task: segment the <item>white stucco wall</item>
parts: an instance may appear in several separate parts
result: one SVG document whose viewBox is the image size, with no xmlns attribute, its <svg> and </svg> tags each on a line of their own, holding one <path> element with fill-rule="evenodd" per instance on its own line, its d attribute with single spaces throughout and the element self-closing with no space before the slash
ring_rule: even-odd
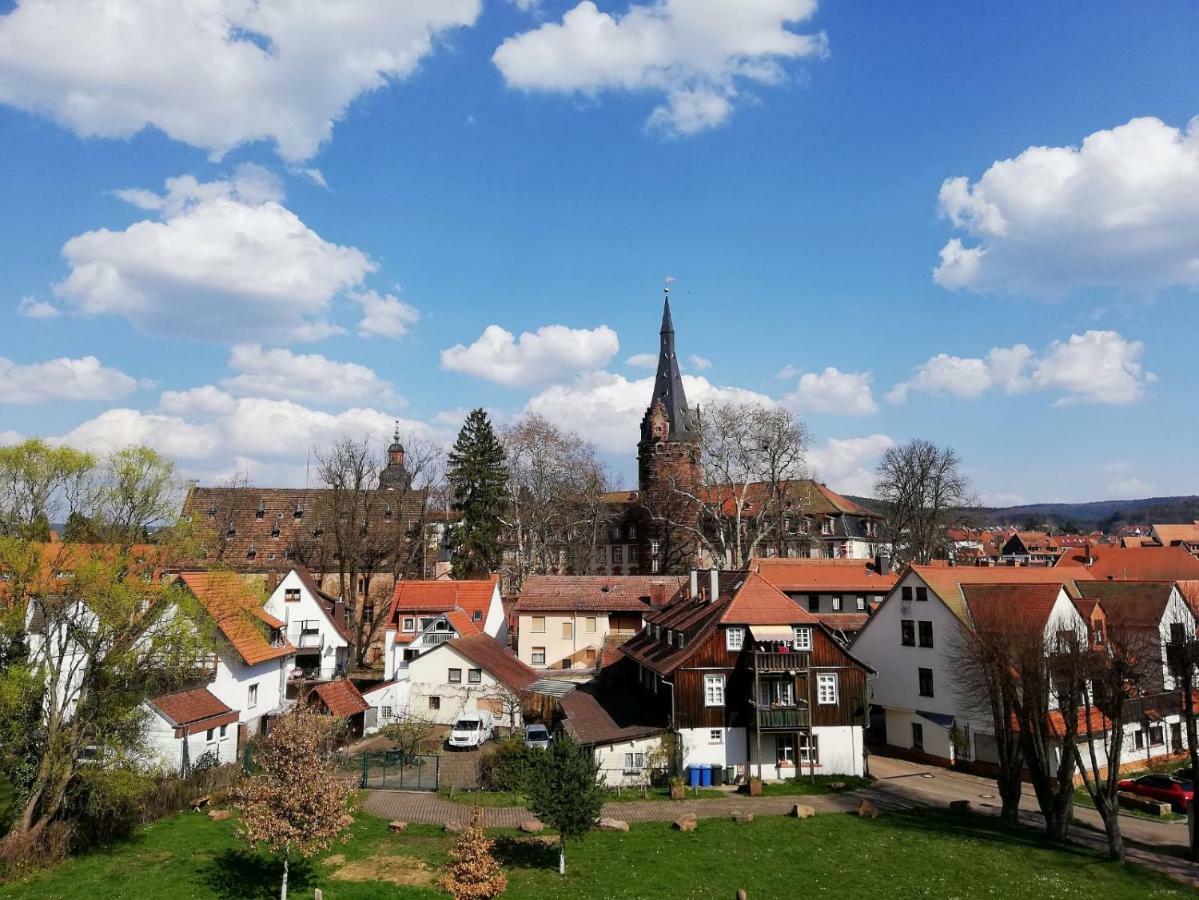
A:
<svg viewBox="0 0 1199 900">
<path fill-rule="evenodd" d="M 488 671 L 482 670 L 480 684 L 469 684 L 468 679 L 469 670 L 480 666 L 454 650 L 449 644 L 445 644 L 422 655 L 408 664 L 408 696 L 406 706 L 406 713 L 440 724 L 451 725 L 461 714 L 485 711 L 491 712 L 496 726 L 506 729 L 510 726 L 520 727 L 520 716 L 514 724 L 502 712 L 502 707 L 494 705 L 492 701 L 503 693 L 504 688 Z M 462 669 L 462 682 L 454 685 L 447 680 L 449 668 Z M 430 708 L 429 697 L 439 697 L 439 710 Z"/>
<path fill-rule="evenodd" d="M 147 763 L 150 767 L 159 768 L 170 774 L 179 774 L 181 770 L 184 738 L 174 736 L 174 727 L 148 705 L 144 705 L 146 746 L 148 756 Z M 186 738 L 190 763 L 194 764 L 201 755 L 210 750 L 216 751 L 220 764 L 237 762 L 237 723 L 230 723 L 224 727 L 225 733 L 222 738 L 220 725 L 213 729 L 213 738 L 209 742 L 206 728 Z"/>
<path fill-rule="evenodd" d="M 651 761 L 648 756 L 660 748 L 661 740 L 659 736 L 651 737 L 596 746 L 593 751 L 604 783 L 608 786 L 637 786 L 648 783 L 649 773 L 645 768 L 626 770 L 626 754 L 642 753 L 644 766 L 648 766 Z"/>
<path fill-rule="evenodd" d="M 271 615 L 285 622 L 284 635 L 298 650 L 297 657 L 320 657 L 320 678 L 328 680 L 335 677 L 339 661 L 344 664 L 348 657 L 348 643 L 331 621 L 324 606 L 317 597 L 313 596 L 294 569 L 283 579 L 264 604 L 264 609 Z M 319 622 L 320 646 L 300 646 L 300 624 L 303 620 Z M 299 600 L 290 602 L 285 599 L 289 590 L 299 590 Z"/>
<path fill-rule="evenodd" d="M 247 725 L 251 737 L 259 729 L 262 715 L 279 711 L 285 697 L 287 672 L 293 665 L 293 657 L 289 656 L 263 662 L 253 666 L 246 666 L 228 650 L 218 655 L 215 679 L 207 686 L 211 693 L 232 709 L 239 711 L 239 722 Z M 253 683 L 258 685 L 257 701 L 252 707 L 249 703 L 249 688 Z"/>
</svg>

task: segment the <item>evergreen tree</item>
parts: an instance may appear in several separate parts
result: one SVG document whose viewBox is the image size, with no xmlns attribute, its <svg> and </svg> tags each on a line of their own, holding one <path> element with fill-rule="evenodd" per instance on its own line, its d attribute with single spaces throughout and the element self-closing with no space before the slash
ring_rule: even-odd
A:
<svg viewBox="0 0 1199 900">
<path fill-rule="evenodd" d="M 531 772 L 528 789 L 530 810 L 546 825 L 558 831 L 560 847 L 559 874 L 565 873 L 565 844 L 568 839 L 581 839 L 594 825 L 602 809 L 603 795 L 598 780 L 598 764 L 590 750 L 580 746 L 570 735 L 559 734 L 539 757 L 538 764 Z"/>
<path fill-rule="evenodd" d="M 481 810 L 475 810 L 470 826 L 464 831 L 450 852 L 450 862 L 441 880 L 441 886 L 457 900 L 491 900 L 503 893 L 507 885 L 507 878 L 502 872 L 499 864 L 490 853 L 494 842 L 487 838 L 481 824 Z"/>
<path fill-rule="evenodd" d="M 452 491 L 452 509 L 460 515 L 452 533 L 452 577 L 463 579 L 486 576 L 498 568 L 501 558 L 500 539 L 508 475 L 505 452 L 493 429 L 486 412 L 480 408 L 470 412 L 449 456 L 448 478 Z"/>
</svg>

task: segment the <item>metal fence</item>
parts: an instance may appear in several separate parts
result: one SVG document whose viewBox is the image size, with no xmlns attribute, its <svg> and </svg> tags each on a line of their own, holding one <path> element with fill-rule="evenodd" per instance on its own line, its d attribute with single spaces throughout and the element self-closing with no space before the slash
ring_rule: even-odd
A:
<svg viewBox="0 0 1199 900">
<path fill-rule="evenodd" d="M 352 761 L 360 774 L 359 787 L 377 790 L 390 790 L 435 791 L 440 787 L 441 773 L 441 757 L 437 755 L 410 755 L 397 750 L 388 750 L 363 753 L 352 757 L 347 757 L 347 761 Z"/>
</svg>

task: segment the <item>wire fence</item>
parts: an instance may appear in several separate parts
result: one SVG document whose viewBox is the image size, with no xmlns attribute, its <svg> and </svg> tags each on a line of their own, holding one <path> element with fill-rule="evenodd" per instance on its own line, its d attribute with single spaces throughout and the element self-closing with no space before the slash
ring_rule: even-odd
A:
<svg viewBox="0 0 1199 900">
<path fill-rule="evenodd" d="M 343 767 L 348 771 L 352 770 L 359 776 L 358 783 L 360 788 L 378 790 L 437 791 L 441 781 L 441 756 L 409 754 L 397 749 L 368 752 L 344 757 Z"/>
</svg>

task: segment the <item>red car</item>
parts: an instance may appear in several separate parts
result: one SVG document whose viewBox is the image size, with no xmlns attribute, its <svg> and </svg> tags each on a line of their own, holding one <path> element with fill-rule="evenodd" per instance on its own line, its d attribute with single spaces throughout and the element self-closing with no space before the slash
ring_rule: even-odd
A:
<svg viewBox="0 0 1199 900">
<path fill-rule="evenodd" d="M 1145 796 L 1163 802 L 1169 802 L 1175 811 L 1186 813 L 1194 793 L 1192 782 L 1178 779 L 1167 775 L 1147 774 L 1134 779 L 1126 779 L 1119 782 L 1119 790 Z"/>
</svg>

